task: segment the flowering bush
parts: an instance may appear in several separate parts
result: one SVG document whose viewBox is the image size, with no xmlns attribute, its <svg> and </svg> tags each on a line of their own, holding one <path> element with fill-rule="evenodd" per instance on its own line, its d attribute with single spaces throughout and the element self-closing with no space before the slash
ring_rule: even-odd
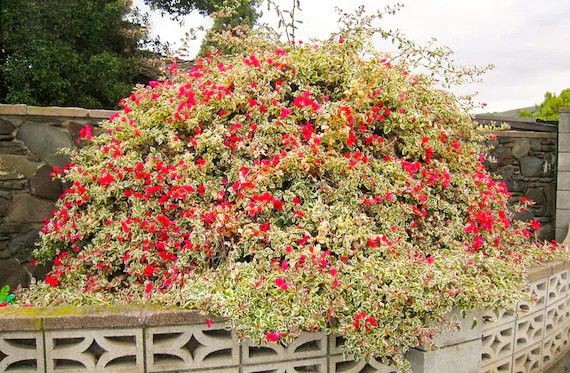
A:
<svg viewBox="0 0 570 373">
<path fill-rule="evenodd" d="M 122 111 L 101 124 L 105 132 L 96 137 L 88 127 L 82 133 L 88 145 L 72 155 L 73 163 L 56 172 L 70 187 L 58 203 L 58 209 L 44 228 L 37 259 L 54 261 L 53 272 L 21 296 L 25 301 L 41 305 L 147 301 L 195 308 L 226 317 L 239 334 L 255 341 L 289 342 L 302 331 L 323 331 L 343 334 L 348 352 L 362 358 L 375 356 L 388 363 L 404 366 L 403 351 L 419 344 L 428 344 L 446 312 L 455 307 L 462 310 L 503 307 L 527 296 L 524 272 L 528 264 L 552 258 L 558 246 L 531 242 L 537 223 L 514 222 L 508 209 L 509 194 L 504 183 L 494 180 L 484 167 L 484 129 L 478 128 L 450 95 L 434 88 L 429 77 L 409 73 L 404 64 L 391 64 L 356 35 L 312 45 L 281 44 L 252 33 L 242 41 L 241 53 L 227 56 L 212 54 L 198 60 L 189 72 L 170 66 L 168 79 L 139 87 L 122 102 Z"/>
</svg>

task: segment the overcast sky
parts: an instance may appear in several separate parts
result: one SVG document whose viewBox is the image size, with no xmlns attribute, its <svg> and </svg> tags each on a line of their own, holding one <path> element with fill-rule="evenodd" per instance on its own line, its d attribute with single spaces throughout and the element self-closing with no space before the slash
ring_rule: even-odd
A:
<svg viewBox="0 0 570 373">
<path fill-rule="evenodd" d="M 483 83 L 473 88 L 479 93 L 478 100 L 487 103 L 486 111 L 503 111 L 533 105 L 541 102 L 546 91 L 558 92 L 570 86 L 570 0 L 403 0 L 404 8 L 395 15 L 386 19 L 386 26 L 398 28 L 416 41 L 425 41 L 432 37 L 456 51 L 455 59 L 462 64 L 475 65 L 494 64 L 496 68 L 486 75 Z M 325 37 L 336 29 L 337 16 L 335 6 L 349 10 L 363 3 L 368 9 L 383 8 L 388 2 L 380 0 L 301 0 L 302 11 L 299 18 L 303 23 L 300 27 L 297 38 L 305 40 L 314 37 Z M 209 26 L 212 21 L 195 13 L 187 17 L 183 26 L 155 12 L 151 12 L 151 31 L 162 39 L 176 46 L 189 27 L 201 25 Z M 276 25 L 274 13 L 267 13 L 262 20 Z M 292 0 L 276 0 L 286 9 Z M 144 10 L 148 10 L 141 0 L 135 0 L 135 4 Z M 194 51 L 198 49 L 200 41 L 193 43 Z"/>
</svg>

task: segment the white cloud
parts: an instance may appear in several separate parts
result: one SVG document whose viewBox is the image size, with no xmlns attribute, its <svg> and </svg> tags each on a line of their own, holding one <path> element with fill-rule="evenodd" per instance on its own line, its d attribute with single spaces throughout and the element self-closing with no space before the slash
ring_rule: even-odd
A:
<svg viewBox="0 0 570 373">
<path fill-rule="evenodd" d="M 456 61 L 466 65 L 494 63 L 496 67 L 475 90 L 479 91 L 479 100 L 488 103 L 487 111 L 501 111 L 540 103 L 546 90 L 557 92 L 570 86 L 570 49 L 566 47 L 570 41 L 570 3 L 566 0 L 541 1 L 537 0 L 429 0 L 407 0 L 403 9 L 394 16 L 386 19 L 386 26 L 400 29 L 415 40 L 426 41 L 433 36 L 456 52 Z M 369 9 L 383 8 L 388 2 L 376 0 L 355 1 L 329 0 L 301 0 L 302 11 L 299 17 L 303 22 L 298 31 L 298 38 L 306 40 L 313 37 L 323 38 L 336 29 L 337 16 L 335 6 L 349 10 L 363 4 Z M 183 27 L 155 13 L 152 18 L 154 32 L 173 44 L 184 35 L 185 28 L 208 22 L 207 18 L 194 14 L 185 18 L 186 23 Z M 276 25 L 275 14 L 266 11 L 263 20 Z M 292 0 L 281 0 L 277 3 L 287 8 Z M 194 51 L 198 48 L 200 42 L 195 42 Z M 138 6 L 144 0 L 134 0 Z"/>
</svg>

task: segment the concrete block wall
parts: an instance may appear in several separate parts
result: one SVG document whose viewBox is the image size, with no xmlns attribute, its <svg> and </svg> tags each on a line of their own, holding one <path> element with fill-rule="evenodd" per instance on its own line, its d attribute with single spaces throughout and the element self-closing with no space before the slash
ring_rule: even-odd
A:
<svg viewBox="0 0 570 373">
<path fill-rule="evenodd" d="M 255 373 L 267 372 L 378 373 L 396 373 L 396 369 L 374 359 L 357 361 L 344 354 L 342 336 L 319 333 L 305 333 L 288 346 L 272 344 L 254 345 L 246 341 L 237 343 L 233 330 L 228 329 L 223 319 L 213 317 L 211 326 L 207 325 L 205 317 L 194 311 L 182 310 L 163 310 L 132 306 L 121 306 L 114 309 L 87 307 L 71 310 L 67 307 L 44 310 L 7 308 L 0 311 L 0 372 L 191 372 L 212 373 L 216 372 Z M 568 295 L 570 261 L 560 261 L 532 268 L 527 274 L 536 303 L 521 303 L 499 312 L 476 312 L 463 319 L 457 314 L 450 316 L 461 323 L 461 329 L 444 332 L 435 339 L 436 350 L 428 351 L 421 347 L 411 349 L 406 355 L 414 373 L 492 373 L 559 372 L 553 368 L 570 349 L 570 299 Z M 473 317 L 478 320 L 477 326 L 472 327 Z"/>
<path fill-rule="evenodd" d="M 556 212 L 556 239 L 560 241 L 567 236 L 570 222 L 570 108 L 563 108 L 560 112 L 558 131 L 558 164 L 557 179 Z"/>
</svg>

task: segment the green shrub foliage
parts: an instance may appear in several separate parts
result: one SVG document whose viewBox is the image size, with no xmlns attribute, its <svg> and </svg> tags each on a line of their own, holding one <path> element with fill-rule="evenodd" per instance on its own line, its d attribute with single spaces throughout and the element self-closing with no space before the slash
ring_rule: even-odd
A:
<svg viewBox="0 0 570 373">
<path fill-rule="evenodd" d="M 143 57 L 151 57 L 151 53 L 138 48 L 153 46 L 153 42 L 148 36 L 141 20 L 126 21 L 126 17 L 133 18 L 128 1 L 118 0 L 44 0 L 40 1 L 18 0 L 1 0 L 0 5 L 0 101 L 10 103 L 37 105 L 76 106 L 94 108 L 114 108 L 119 100 L 130 92 L 134 84 L 143 80 L 138 76 Z"/>
<path fill-rule="evenodd" d="M 33 286 L 24 296 L 25 301 L 42 305 L 148 301 L 197 309 L 228 318 L 240 337 L 247 336 L 256 341 L 287 343 L 304 330 L 343 334 L 348 352 L 362 358 L 376 357 L 404 368 L 403 352 L 413 346 L 429 344 L 445 314 L 455 307 L 461 310 L 499 308 L 528 297 L 523 273 L 529 264 L 552 258 L 559 247 L 554 243 L 536 243 L 531 240 L 539 223 L 514 221 L 508 207 L 509 193 L 504 183 L 493 179 L 483 166 L 485 130 L 476 126 L 451 95 L 435 88 L 427 76 L 409 73 L 404 63 L 393 64 L 369 47 L 366 39 L 353 34 L 316 44 L 283 44 L 250 32 L 235 55 L 211 54 L 197 60 L 191 71 L 181 71 L 173 64 L 167 79 L 140 86 L 122 102 L 122 111 L 102 124 L 103 134 L 93 137 L 89 126 L 82 133 L 90 143 L 72 156 L 73 163 L 57 173 L 70 186 L 44 230 L 37 258 L 54 261 L 55 267 L 44 282 Z"/>
</svg>

